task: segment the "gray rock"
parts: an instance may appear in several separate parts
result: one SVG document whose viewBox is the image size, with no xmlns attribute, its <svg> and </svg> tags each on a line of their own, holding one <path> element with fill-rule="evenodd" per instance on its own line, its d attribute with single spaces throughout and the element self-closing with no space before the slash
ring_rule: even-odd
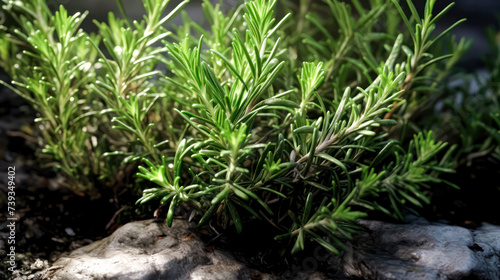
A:
<svg viewBox="0 0 500 280">
<path fill-rule="evenodd" d="M 163 223 L 156 223 L 152 220 L 128 223 L 117 230 L 110 236 L 74 251 L 69 256 L 60 258 L 46 273 L 44 279 L 171 279 L 241 279 L 250 278 L 251 273 L 256 273 L 240 264 L 226 254 L 217 250 L 212 252 L 204 250 L 205 246 L 197 237 L 190 232 L 190 225 L 186 222 L 179 220 L 175 220 L 173 225 L 170 229 Z M 262 279 L 272 279 L 270 275 L 262 274 Z"/>
<path fill-rule="evenodd" d="M 367 232 L 362 233 L 355 239 L 342 258 L 342 263 L 345 274 L 354 277 L 361 277 L 365 279 L 460 279 L 468 278 L 475 279 L 500 279 L 500 227 L 487 224 L 475 230 L 469 230 L 465 228 L 438 223 L 431 223 L 423 219 L 416 219 L 408 224 L 392 224 L 376 221 L 360 221 L 361 225 L 367 228 Z"/>
<path fill-rule="evenodd" d="M 256 280 L 291 279 L 299 280 L 350 279 L 356 278 L 385 280 L 426 279 L 432 280 L 445 279 L 500 279 L 500 226 L 486 224 L 474 230 L 438 223 L 432 223 L 420 218 L 413 218 L 409 224 L 393 224 L 377 221 L 359 221 L 366 231 L 360 232 L 348 245 L 342 256 L 325 255 L 319 251 L 305 260 L 303 266 L 279 277 L 250 269 L 237 261 L 230 253 L 218 250 L 206 250 L 205 244 L 192 232 L 192 225 L 182 220 L 174 220 L 173 228 L 169 228 L 163 223 L 156 223 L 152 220 L 133 222 L 122 227 L 109 237 L 74 251 L 68 256 L 60 258 L 52 267 L 37 274 L 41 276 L 32 279 L 125 279 L 211 280 L 252 279 Z M 326 261 L 333 270 L 328 272 L 332 278 L 327 278 L 323 273 L 310 271 L 301 267 L 312 267 Z"/>
<path fill-rule="evenodd" d="M 246 267 L 234 259 L 230 253 L 217 250 L 208 250 L 204 243 L 191 231 L 193 225 L 183 220 L 175 220 L 172 227 L 168 228 L 165 223 L 156 223 L 152 220 L 146 220 L 129 223 L 120 228 L 110 236 L 74 251 L 68 256 L 61 258 L 54 263 L 52 267 L 43 272 L 43 279 L 63 280 L 84 279 L 139 279 L 194 280 L 210 280 L 251 279 L 268 280 L 279 279 L 275 276 L 260 272 Z M 309 275 L 301 275 L 300 279 L 322 280 L 326 279 L 320 272 Z M 298 276 L 290 279 L 299 279 Z"/>
<path fill-rule="evenodd" d="M 475 232 L 473 233 L 475 239 L 478 244 L 480 243 L 487 244 L 492 247 L 496 252 L 500 251 L 500 227 L 486 223 L 483 223 L 482 227 L 477 228 Z"/>
</svg>

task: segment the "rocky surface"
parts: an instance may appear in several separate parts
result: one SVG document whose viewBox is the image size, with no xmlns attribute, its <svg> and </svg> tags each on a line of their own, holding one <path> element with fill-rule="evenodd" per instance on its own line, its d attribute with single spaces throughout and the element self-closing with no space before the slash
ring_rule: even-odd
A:
<svg viewBox="0 0 500 280">
<path fill-rule="evenodd" d="M 392 224 L 376 221 L 362 221 L 361 224 L 367 228 L 367 232 L 360 234 L 344 256 L 342 262 L 346 275 L 368 279 L 466 279 L 500 279 L 500 226 L 485 224 L 474 230 L 438 223 L 432 223 L 421 218 L 413 220 L 410 224 Z"/>
<path fill-rule="evenodd" d="M 182 220 L 174 220 L 173 228 L 169 228 L 163 223 L 157 223 L 152 220 L 133 222 L 122 227 L 108 237 L 76 250 L 69 255 L 61 258 L 50 267 L 26 279 L 167 279 L 176 280 L 189 279 L 193 280 L 242 279 L 308 279 L 312 280 L 331 279 L 376 279 L 381 280 L 430 279 L 500 279 L 500 226 L 485 224 L 473 230 L 441 223 L 432 223 L 422 218 L 415 218 L 407 224 L 394 224 L 377 221 L 359 221 L 366 230 L 357 234 L 356 238 L 348 245 L 342 256 L 328 255 L 317 252 L 305 259 L 302 266 L 287 273 L 280 272 L 279 276 L 263 273 L 245 266 L 236 260 L 232 254 L 205 245 L 193 232 L 192 225 Z"/>
<path fill-rule="evenodd" d="M 180 280 L 184 279 L 199 280 L 219 280 L 238 279 L 269 280 L 279 278 L 246 267 L 237 261 L 228 253 L 206 246 L 191 230 L 192 225 L 182 220 L 175 220 L 172 227 L 168 228 L 165 223 L 157 223 L 152 220 L 147 220 L 129 223 L 115 231 L 111 236 L 76 250 L 55 262 L 52 267 L 41 272 L 30 279 L 38 279 L 68 280 L 79 279 L 159 279 Z M 320 272 L 310 273 L 300 273 L 291 279 L 301 279 L 319 280 L 326 279 Z"/>
<path fill-rule="evenodd" d="M 222 252 L 208 248 L 194 235 L 190 233 L 188 223 L 178 220 L 174 221 L 173 227 L 169 228 L 163 223 L 156 223 L 152 220 L 148 220 L 130 223 L 120 228 L 109 237 L 74 251 L 69 256 L 59 259 L 44 275 L 42 279 L 162 279 L 251 279 L 253 273 L 261 279 L 273 279 L 268 275 L 260 274 L 244 267 Z"/>
</svg>

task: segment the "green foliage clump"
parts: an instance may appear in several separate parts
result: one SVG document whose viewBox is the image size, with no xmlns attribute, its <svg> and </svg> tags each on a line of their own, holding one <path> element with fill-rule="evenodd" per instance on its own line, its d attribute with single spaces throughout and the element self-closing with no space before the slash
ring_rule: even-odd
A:
<svg viewBox="0 0 500 280">
<path fill-rule="evenodd" d="M 306 241 L 313 240 L 335 253 L 356 230 L 356 221 L 375 209 L 395 218 L 404 219 L 404 211 L 430 202 L 427 195 L 432 184 L 444 182 L 438 174 L 454 172 L 454 149 L 434 139 L 432 131 L 409 133 L 409 120 L 423 104 L 432 103 L 432 93 L 468 45 L 464 42 L 450 44 L 453 53 L 445 54 L 433 50 L 438 39 L 459 22 L 437 36 L 431 35 L 437 21 L 452 5 L 441 11 L 434 11 L 435 0 L 428 0 L 421 18 L 411 1 L 407 2 L 412 17 L 406 16 L 398 1 L 373 0 L 366 2 L 329 0 L 317 5 L 301 0 L 299 4 L 282 3 L 286 16 L 275 16 L 277 1 L 254 0 L 246 2 L 227 15 L 207 0 L 201 5 L 210 27 L 206 30 L 181 11 L 187 0 L 163 17 L 169 0 L 143 0 L 146 13 L 143 21 L 129 21 L 120 1 L 116 1 L 123 15 L 122 20 L 110 13 L 107 23 L 96 22 L 99 34 L 88 34 L 78 28 L 86 14 L 69 16 L 63 7 L 53 15 L 42 0 L 18 1 L 4 0 L 4 9 L 10 12 L 18 27 L 4 28 L 0 37 L 2 65 L 14 79 L 12 89 L 32 103 L 38 113 L 39 133 L 45 146 L 43 151 L 66 176 L 69 185 L 77 192 L 93 192 L 93 185 L 113 182 L 119 170 L 142 159 L 145 165 L 138 168 L 137 184 L 148 181 L 157 186 L 145 190 L 138 203 L 157 200 L 168 209 L 166 220 L 171 226 L 175 208 L 184 203 L 200 216 L 199 225 L 215 219 L 220 227 L 234 226 L 239 233 L 248 221 L 258 218 L 284 232 L 275 239 L 292 242 L 291 253 L 304 250 Z M 180 11 L 184 22 L 172 32 L 163 26 Z"/>
<path fill-rule="evenodd" d="M 452 75 L 448 86 L 444 87 L 441 94 L 442 108 L 441 114 L 435 117 L 420 120 L 420 126 L 436 130 L 444 140 L 457 143 L 460 148 L 457 154 L 457 168 L 461 168 L 467 172 L 469 179 L 479 176 L 476 171 L 484 168 L 489 176 L 494 177 L 499 173 L 494 170 L 489 170 L 483 162 L 488 162 L 493 165 L 497 165 L 500 160 L 500 83 L 500 48 L 499 33 L 490 27 L 486 32 L 490 42 L 490 53 L 485 61 L 485 72 L 467 73 L 460 72 Z M 496 183 L 495 188 L 500 189 L 500 185 Z M 490 177 L 482 178 L 488 181 Z"/>
</svg>

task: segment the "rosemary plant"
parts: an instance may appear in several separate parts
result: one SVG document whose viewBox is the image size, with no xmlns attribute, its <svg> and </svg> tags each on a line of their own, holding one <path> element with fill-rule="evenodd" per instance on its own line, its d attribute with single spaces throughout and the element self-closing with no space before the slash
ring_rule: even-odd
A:
<svg viewBox="0 0 500 280">
<path fill-rule="evenodd" d="M 155 200 L 168 209 L 166 217 L 168 225 L 172 224 L 176 206 L 187 205 L 199 217 L 199 225 L 215 220 L 223 229 L 232 225 L 240 233 L 248 221 L 258 219 L 271 224 L 283 233 L 275 238 L 289 244 L 292 254 L 302 250 L 310 239 L 336 253 L 357 228 L 355 221 L 375 209 L 395 218 L 404 219 L 404 212 L 429 202 L 427 195 L 432 184 L 446 182 L 439 178 L 440 173 L 453 172 L 454 148 L 434 139 L 432 131 L 415 133 L 410 141 L 390 128 L 417 111 L 406 104 L 431 100 L 414 93 L 430 92 L 441 81 L 427 76 L 433 69 L 449 69 L 467 46 L 455 43 L 452 54 L 431 53 L 433 44 L 448 31 L 432 37 L 436 22 L 452 5 L 441 11 L 434 11 L 435 0 L 428 0 L 422 19 L 411 2 L 407 0 L 412 16 L 408 18 L 397 1 L 372 0 L 367 2 L 327 0 L 323 6 L 310 5 L 308 1 L 283 6 L 289 13 L 279 17 L 275 15 L 276 1 L 255 0 L 246 2 L 226 15 L 220 5 L 204 0 L 202 6 L 210 28 L 206 29 L 182 12 L 183 25 L 170 32 L 163 26 L 187 5 L 185 0 L 164 17 L 169 0 L 143 0 L 146 13 L 143 22 L 129 21 L 121 2 L 117 0 L 123 19 L 110 14 L 107 23 L 96 22 L 99 34 L 88 34 L 78 28 L 86 14 L 69 16 L 62 6 L 53 16 L 42 0 L 18 1 L 3 0 L 3 6 L 17 21 L 18 27 L 4 27 L 0 43 L 2 66 L 12 75 L 16 92 L 31 102 L 40 115 L 40 133 L 46 146 L 44 150 L 67 176 L 76 191 L 87 191 L 92 184 L 85 181 L 92 177 L 110 183 L 120 169 L 141 158 L 145 166 L 138 166 L 137 183 L 148 181 L 155 187 L 145 189 L 137 204 Z M 331 14 L 324 17 L 325 7 Z"/>
<path fill-rule="evenodd" d="M 37 120 L 44 147 L 43 152 L 49 162 L 66 175 L 68 187 L 80 194 L 100 195 L 96 186 L 114 183 L 121 174 L 120 169 L 135 160 L 146 157 L 159 163 L 161 151 L 169 141 L 175 143 L 179 132 L 173 128 L 173 118 L 168 113 L 176 105 L 174 96 L 168 96 L 162 91 L 165 86 L 154 76 L 160 74 L 154 67 L 162 59 L 161 54 L 167 49 L 153 45 L 171 34 L 161 26 L 172 18 L 188 2 L 183 2 L 167 16 L 161 17 L 169 1 L 144 1 L 147 15 L 144 21 L 132 23 L 126 19 L 118 19 L 111 13 L 107 24 L 96 22 L 100 34 L 88 34 L 78 28 L 88 13 L 69 16 L 63 6 L 53 15 L 43 0 L 32 0 L 25 2 L 4 0 L 3 7 L 17 24 L 2 29 L 2 65 L 12 77 L 15 88 L 5 83 L 32 104 L 40 116 Z M 108 56 L 99 48 L 102 43 Z M 154 123 L 162 128 L 152 130 Z M 156 102 L 162 97 L 162 102 Z M 113 130 L 112 127 L 123 131 Z"/>
<path fill-rule="evenodd" d="M 17 1 L 4 1 L 4 9 L 9 11 L 14 20 L 19 24 L 19 28 L 12 29 L 10 34 L 3 31 L 2 42 L 2 57 L 6 59 L 4 64 L 12 77 L 15 88 L 5 83 L 21 96 L 30 102 L 39 113 L 39 117 L 35 121 L 44 140 L 43 152 L 54 159 L 54 165 L 68 175 L 68 186 L 76 192 L 82 193 L 90 190 L 95 182 L 92 175 L 100 168 L 99 163 L 92 154 L 87 156 L 88 149 L 99 150 L 97 139 L 88 132 L 93 122 L 87 118 L 90 111 L 87 105 L 91 101 L 88 87 L 93 81 L 96 51 L 88 47 L 86 34 L 78 27 L 87 15 L 78 13 L 70 16 L 62 6 L 53 16 L 43 1 L 34 0 L 25 2 Z"/>
<path fill-rule="evenodd" d="M 453 85 L 452 83 L 443 89 L 443 113 L 435 118 L 422 120 L 421 125 L 441 131 L 441 138 L 451 141 L 455 141 L 460 144 L 460 158 L 457 164 L 471 166 L 475 159 L 490 157 L 500 161 L 500 137 L 499 133 L 500 91 L 499 83 L 500 75 L 500 45 L 498 41 L 498 32 L 491 28 L 487 30 L 490 45 L 491 53 L 485 61 L 485 74 L 481 75 L 477 73 L 458 73 L 450 79 L 461 81 Z M 444 123 L 449 124 L 444 127 Z"/>
<path fill-rule="evenodd" d="M 194 45 L 192 34 L 176 43 L 166 45 L 173 62 L 170 67 L 174 76 L 168 79 L 193 99 L 191 109 L 178 112 L 189 126 L 193 134 L 179 145 L 173 163 L 165 159 L 159 166 L 146 161 L 149 168 L 140 167 L 139 176 L 154 182 L 160 186 L 145 191 L 138 203 L 160 198 L 160 204 L 168 206 L 167 221 L 171 225 L 175 209 L 181 202 L 190 205 L 200 216 L 199 225 L 215 217 L 222 228 L 232 224 L 239 233 L 248 219 L 263 219 L 286 233 L 275 238 L 293 241 L 292 253 L 303 250 L 307 239 L 314 240 L 335 253 L 342 244 L 342 239 L 352 237 L 356 219 L 366 216 L 366 210 L 378 210 L 400 219 L 404 218 L 400 208 L 409 205 L 420 207 L 429 201 L 425 194 L 431 183 L 442 182 L 436 176 L 442 172 L 452 172 L 452 148 L 443 154 L 446 144 L 433 141 L 432 132 L 417 134 L 409 144 L 387 139 L 382 127 L 395 125 L 395 121 L 383 117 L 406 96 L 402 94 L 410 88 L 407 71 L 420 71 L 429 65 L 448 56 L 433 60 L 418 59 L 412 66 L 406 66 L 416 57 L 410 52 L 402 59 L 400 51 L 409 48 L 403 44 L 404 34 L 385 34 L 384 38 L 395 38 L 389 50 L 378 50 L 378 56 L 362 62 L 348 56 L 360 43 L 369 54 L 368 42 L 359 40 L 374 29 L 379 16 L 387 9 L 400 10 L 398 3 L 384 3 L 367 10 L 358 5 L 361 16 L 357 23 L 353 21 L 349 5 L 335 1 L 327 2 L 333 14 L 341 18 L 339 26 L 344 46 L 327 33 L 318 17 L 305 16 L 329 40 L 317 42 L 313 35 L 305 37 L 304 42 L 312 46 L 305 56 L 317 61 L 299 63 L 294 61 L 304 50 L 297 50 L 295 35 L 288 41 L 279 27 L 291 28 L 289 13 L 280 19 L 274 19 L 273 10 L 276 2 L 252 1 L 237 9 L 232 16 L 224 17 L 219 12 L 219 7 L 204 1 L 204 10 L 212 24 L 212 34 L 187 19 L 181 33 L 198 32 L 200 39 Z M 424 20 L 417 19 L 417 27 L 423 22 L 427 29 L 432 29 L 435 21 L 431 16 L 434 1 L 428 1 Z M 228 23 L 221 31 L 220 22 L 236 23 L 243 19 L 244 23 L 232 28 Z M 431 42 L 417 48 L 419 57 L 426 51 Z M 345 69 L 360 68 L 352 76 Z M 233 41 L 220 40 L 222 32 Z M 202 51 L 205 38 L 210 49 Z M 432 41 L 426 34 L 422 41 Z M 299 78 L 292 82 L 294 72 Z M 326 58 L 327 52 L 336 54 Z"/>
</svg>

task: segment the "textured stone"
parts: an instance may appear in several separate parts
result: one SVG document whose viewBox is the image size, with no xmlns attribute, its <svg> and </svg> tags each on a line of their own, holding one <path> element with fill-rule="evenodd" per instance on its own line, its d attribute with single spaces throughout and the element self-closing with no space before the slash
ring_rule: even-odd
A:
<svg viewBox="0 0 500 280">
<path fill-rule="evenodd" d="M 182 220 L 175 220 L 172 227 L 168 228 L 165 223 L 156 223 L 152 220 L 128 223 L 117 230 L 110 236 L 74 251 L 68 257 L 63 257 L 54 263 L 52 267 L 43 272 L 43 279 L 63 280 L 84 279 L 135 279 L 200 280 L 219 280 L 242 279 L 267 280 L 278 279 L 278 277 L 248 268 L 234 259 L 230 253 L 214 249 L 208 249 L 205 245 L 191 230 L 192 225 Z M 299 274 L 291 279 L 301 279 L 320 280 L 327 279 L 320 273 Z"/>
<path fill-rule="evenodd" d="M 360 221 L 361 225 L 367 228 L 366 232 L 360 234 L 347 251 L 341 260 L 346 275 L 368 279 L 462 279 L 467 278 L 500 280 L 500 227 L 487 224 L 475 230 L 438 223 L 431 223 L 423 219 L 416 219 L 408 224 L 393 224 L 376 221 Z"/>
<path fill-rule="evenodd" d="M 170 229 L 163 223 L 156 223 L 152 220 L 128 223 L 117 230 L 110 236 L 74 251 L 69 256 L 60 258 L 49 270 L 45 272 L 44 279 L 156 279 L 197 279 L 202 280 L 207 279 L 250 279 L 252 273 L 258 273 L 261 279 L 273 279 L 272 276 L 253 271 L 245 267 L 223 252 L 206 250 L 203 242 L 190 232 L 189 224 L 185 221 L 175 220 L 173 225 Z"/>
<path fill-rule="evenodd" d="M 60 258 L 52 267 L 40 273 L 35 279 L 125 279 L 212 280 L 252 279 L 256 280 L 289 279 L 301 280 L 350 279 L 356 278 L 384 280 L 395 279 L 399 280 L 412 279 L 438 280 L 443 279 L 500 279 L 500 226 L 485 224 L 475 230 L 439 223 L 431 223 L 419 217 L 406 224 L 394 224 L 377 221 L 360 221 L 360 225 L 365 227 L 348 246 L 342 256 L 317 254 L 308 258 L 316 263 L 327 261 L 332 271 L 328 271 L 329 279 L 321 272 L 293 270 L 278 277 L 248 268 L 239 262 L 228 252 L 217 250 L 208 250 L 204 243 L 191 231 L 191 225 L 184 220 L 174 220 L 174 226 L 169 228 L 163 223 L 156 223 L 152 220 L 133 222 L 122 227 L 109 237 L 74 251 L 68 256 Z"/>
</svg>

